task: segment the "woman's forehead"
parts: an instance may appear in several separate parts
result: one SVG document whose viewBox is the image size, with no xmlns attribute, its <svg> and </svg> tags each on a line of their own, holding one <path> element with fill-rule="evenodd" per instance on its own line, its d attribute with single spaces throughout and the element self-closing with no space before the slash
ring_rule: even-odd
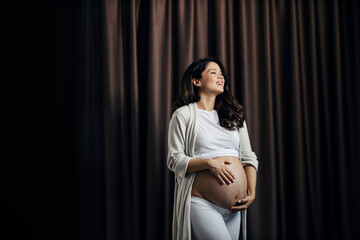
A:
<svg viewBox="0 0 360 240">
<path fill-rule="evenodd" d="M 208 70 L 213 69 L 218 71 L 222 71 L 221 70 L 218 64 L 214 62 L 209 62 L 206 66 L 205 70 Z"/>
</svg>

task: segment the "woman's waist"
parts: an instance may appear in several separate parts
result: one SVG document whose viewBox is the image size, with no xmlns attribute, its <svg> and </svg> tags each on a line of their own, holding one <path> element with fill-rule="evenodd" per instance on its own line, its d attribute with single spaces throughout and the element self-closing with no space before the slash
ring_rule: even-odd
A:
<svg viewBox="0 0 360 240">
<path fill-rule="evenodd" d="M 232 159 L 232 163 L 227 166 L 232 172 L 235 177 L 235 181 L 229 184 L 221 184 L 217 178 L 208 170 L 197 172 L 192 188 L 192 195 L 200 197 L 205 199 L 219 206 L 227 208 L 232 204 L 235 204 L 237 200 L 241 199 L 245 196 L 247 189 L 247 181 L 245 172 L 240 162 L 241 161 L 233 161 Z"/>
<path fill-rule="evenodd" d="M 239 157 L 239 153 L 237 150 L 233 149 L 215 149 L 217 150 L 205 151 L 207 152 L 195 151 L 193 158 L 213 158 L 222 156 L 226 156 Z"/>
<path fill-rule="evenodd" d="M 243 199 L 246 195 L 247 189 L 247 185 L 246 178 L 244 182 L 238 180 L 233 183 L 220 185 L 218 182 L 212 181 L 210 177 L 208 178 L 203 175 L 199 178 L 196 178 L 192 188 L 191 195 L 199 197 L 207 200 L 223 208 L 229 209 L 230 207 L 235 205 L 238 200 Z"/>
</svg>

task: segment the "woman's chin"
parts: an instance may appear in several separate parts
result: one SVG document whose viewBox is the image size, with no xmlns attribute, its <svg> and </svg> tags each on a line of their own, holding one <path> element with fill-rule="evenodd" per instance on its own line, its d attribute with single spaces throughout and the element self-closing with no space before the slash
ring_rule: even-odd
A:
<svg viewBox="0 0 360 240">
<path fill-rule="evenodd" d="M 222 94 L 224 91 L 224 89 L 222 89 L 218 91 L 218 94 Z"/>
</svg>

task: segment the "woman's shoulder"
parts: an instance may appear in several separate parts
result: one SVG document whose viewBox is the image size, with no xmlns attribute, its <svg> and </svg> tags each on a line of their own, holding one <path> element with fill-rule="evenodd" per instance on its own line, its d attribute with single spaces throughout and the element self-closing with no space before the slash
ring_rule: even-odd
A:
<svg viewBox="0 0 360 240">
<path fill-rule="evenodd" d="M 185 105 L 181 107 L 176 110 L 175 111 L 172 116 L 172 117 L 176 117 L 180 116 L 184 118 L 184 119 L 188 119 L 192 116 L 190 115 L 194 112 L 195 104 L 197 103 L 191 103 L 186 105 Z"/>
</svg>

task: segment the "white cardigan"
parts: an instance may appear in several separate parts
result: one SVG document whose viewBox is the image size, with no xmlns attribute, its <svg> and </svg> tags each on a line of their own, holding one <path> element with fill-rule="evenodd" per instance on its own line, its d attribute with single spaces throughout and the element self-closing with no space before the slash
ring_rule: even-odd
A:
<svg viewBox="0 0 360 240">
<path fill-rule="evenodd" d="M 197 113 L 197 103 L 192 103 L 177 109 L 173 114 L 169 124 L 168 139 L 168 151 L 167 164 L 169 169 L 175 173 L 174 205 L 173 210 L 172 238 L 175 240 L 191 239 L 190 206 L 192 185 L 195 178 L 195 173 L 186 173 L 189 160 L 194 156 L 195 140 L 198 128 Z M 258 168 L 258 163 L 256 155 L 252 151 L 245 121 L 244 123 L 244 127 L 239 129 L 239 158 L 244 166 L 249 164 L 255 167 L 256 171 Z M 246 211 L 242 211 L 241 231 L 242 239 L 246 239 Z"/>
</svg>

